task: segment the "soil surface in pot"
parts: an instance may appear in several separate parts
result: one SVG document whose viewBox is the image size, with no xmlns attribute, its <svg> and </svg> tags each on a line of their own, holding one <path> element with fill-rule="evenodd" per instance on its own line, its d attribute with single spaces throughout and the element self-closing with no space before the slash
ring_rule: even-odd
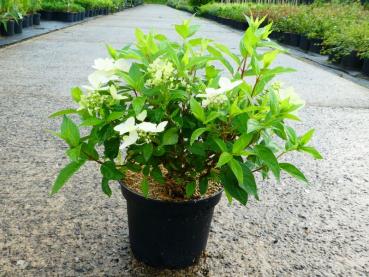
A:
<svg viewBox="0 0 369 277">
<path fill-rule="evenodd" d="M 182 201 L 186 201 L 190 200 L 207 198 L 222 190 L 222 186 L 219 184 L 213 182 L 209 182 L 207 192 L 203 195 L 201 195 L 198 186 L 196 186 L 196 190 L 191 198 L 185 197 L 185 185 L 176 183 L 168 174 L 163 168 L 162 170 L 163 174 L 166 181 L 164 184 L 157 182 L 151 178 L 148 179 L 149 185 L 148 198 L 167 201 L 175 201 L 173 202 Z M 141 184 L 143 177 L 143 173 L 137 173 L 128 171 L 124 180 L 123 181 L 127 187 L 141 195 L 142 195 Z"/>
</svg>

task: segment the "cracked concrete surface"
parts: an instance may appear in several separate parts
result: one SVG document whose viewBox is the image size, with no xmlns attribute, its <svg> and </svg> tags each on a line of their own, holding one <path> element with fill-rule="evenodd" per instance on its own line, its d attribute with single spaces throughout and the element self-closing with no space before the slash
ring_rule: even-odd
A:
<svg viewBox="0 0 369 277">
<path fill-rule="evenodd" d="M 271 180 L 260 183 L 260 202 L 251 200 L 247 206 L 229 205 L 224 198 L 216 208 L 206 255 L 198 265 L 182 271 L 154 270 L 134 260 L 129 250 L 126 205 L 117 186 L 113 187 L 113 196 L 109 200 L 100 191 L 100 175 L 95 165 L 90 164 L 74 177 L 61 193 L 52 198 L 48 196 L 49 189 L 58 171 L 67 161 L 63 158 L 64 144 L 46 133 L 44 129 L 58 129 L 60 121 L 46 118 L 53 111 L 72 105 L 69 95 L 70 87 L 86 83 L 94 58 L 106 56 L 104 42 L 119 47 L 134 40 L 134 26 L 146 30 L 155 29 L 175 39 L 172 25 L 189 14 L 163 6 L 146 5 L 78 25 L 0 50 L 0 162 L 0 276 L 48 276 L 52 275 L 71 276 L 81 275 L 98 276 L 369 276 L 369 90 L 313 65 L 286 55 L 279 57 L 277 63 L 296 68 L 297 73 L 281 76 L 281 80 L 295 88 L 308 103 L 300 114 L 304 122 L 296 125 L 301 132 L 316 127 L 316 135 L 313 142 L 326 158 L 322 161 L 315 161 L 306 156 L 294 155 L 289 156 L 306 174 L 312 184 L 307 187 L 286 176 L 280 185 Z M 199 34 L 224 42 L 236 51 L 241 33 L 205 19 L 194 19 L 203 25 Z"/>
</svg>

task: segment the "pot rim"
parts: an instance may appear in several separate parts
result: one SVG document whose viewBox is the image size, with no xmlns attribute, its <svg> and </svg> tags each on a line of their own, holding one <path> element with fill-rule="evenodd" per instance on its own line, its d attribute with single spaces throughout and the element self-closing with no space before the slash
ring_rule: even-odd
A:
<svg viewBox="0 0 369 277">
<path fill-rule="evenodd" d="M 170 203 L 174 205 L 191 205 L 199 203 L 205 201 L 209 201 L 219 196 L 223 193 L 224 189 L 222 186 L 222 189 L 208 197 L 204 198 L 187 200 L 183 201 L 176 201 L 164 200 L 149 198 L 147 198 L 133 190 L 127 186 L 126 186 L 122 180 L 119 180 L 118 182 L 119 182 L 122 192 L 124 188 L 125 190 L 139 198 L 139 199 L 154 203 L 162 203 L 167 204 L 165 203 Z"/>
</svg>

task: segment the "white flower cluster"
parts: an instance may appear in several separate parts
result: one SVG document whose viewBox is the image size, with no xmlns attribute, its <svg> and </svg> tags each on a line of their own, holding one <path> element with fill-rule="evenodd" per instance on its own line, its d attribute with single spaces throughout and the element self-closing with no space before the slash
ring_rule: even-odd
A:
<svg viewBox="0 0 369 277">
<path fill-rule="evenodd" d="M 172 63 L 166 60 L 159 58 L 158 57 L 155 61 L 148 66 L 148 72 L 150 76 L 150 78 L 146 81 L 146 85 L 148 86 L 152 86 L 169 85 L 169 88 L 174 85 L 173 83 L 175 79 L 176 72 L 174 67 Z"/>
<path fill-rule="evenodd" d="M 125 61 L 121 59 L 116 61 L 110 58 L 102 59 L 95 59 L 93 67 L 96 71 L 89 75 L 88 78 L 90 85 L 88 86 L 83 86 L 87 91 L 87 93 L 81 96 L 80 105 L 80 109 L 87 109 L 90 114 L 99 112 L 104 104 L 110 105 L 114 100 L 118 100 L 125 99 L 125 97 L 118 94 L 115 86 L 108 86 L 108 82 L 119 80 L 118 76 L 116 76 L 117 71 L 128 71 L 128 66 Z M 103 95 L 98 92 L 102 90 L 109 90 L 111 95 Z"/>
<path fill-rule="evenodd" d="M 231 82 L 228 78 L 222 77 L 219 80 L 219 87 L 218 89 L 210 88 L 206 88 L 205 90 L 206 94 L 198 94 L 197 97 L 202 98 L 203 98 L 202 102 L 202 106 L 204 107 L 211 106 L 216 106 L 216 107 L 220 106 L 224 104 L 228 101 L 228 96 L 227 98 L 226 92 L 230 91 L 238 86 L 242 83 L 242 80 L 234 81 L 236 82 Z"/>
<path fill-rule="evenodd" d="M 147 111 L 145 110 L 135 117 L 140 123 L 136 124 L 136 121 L 134 117 L 130 117 L 124 122 L 114 127 L 114 130 L 120 133 L 120 135 L 124 135 L 123 140 L 122 144 L 120 145 L 120 149 L 124 150 L 131 145 L 136 143 L 139 139 L 143 139 L 146 143 L 150 143 L 152 136 L 156 134 L 164 131 L 166 126 L 168 122 L 164 121 L 158 124 L 156 124 L 149 122 L 143 122 L 147 115 Z"/>
</svg>

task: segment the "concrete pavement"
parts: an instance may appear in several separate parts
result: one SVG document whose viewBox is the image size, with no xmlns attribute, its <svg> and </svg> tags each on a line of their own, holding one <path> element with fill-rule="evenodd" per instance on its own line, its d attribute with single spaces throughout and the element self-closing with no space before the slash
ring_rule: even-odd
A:
<svg viewBox="0 0 369 277">
<path fill-rule="evenodd" d="M 369 90 L 316 66 L 286 55 L 279 56 L 277 63 L 298 69 L 296 73 L 281 76 L 281 80 L 294 88 L 308 103 L 300 114 L 304 122 L 296 125 L 301 132 L 316 127 L 314 143 L 326 159 L 315 161 L 306 156 L 294 155 L 289 157 L 306 173 L 312 184 L 308 188 L 285 175 L 280 185 L 271 180 L 260 183 L 261 202 L 251 200 L 247 206 L 228 205 L 225 199 L 217 206 L 208 244 L 207 255 L 198 265 L 183 271 L 160 271 L 149 268 L 133 260 L 129 249 L 127 222 L 125 211 L 126 205 L 116 185 L 109 200 L 100 191 L 99 172 L 93 163 L 74 177 L 61 193 L 51 198 L 48 192 L 57 172 L 67 161 L 62 159 L 65 145 L 43 131 L 59 128 L 60 121 L 46 118 L 52 112 L 72 105 L 69 95 L 69 87 L 85 84 L 94 59 L 107 56 L 104 43 L 119 47 L 134 40 L 134 26 L 147 31 L 154 29 L 175 39 L 173 24 L 190 15 L 165 6 L 145 5 L 81 24 L 9 47 L 0 50 L 0 170 L 0 276 L 38 275 L 145 276 L 318 276 L 348 276 L 369 275 L 369 122 Z M 200 34 L 227 44 L 236 52 L 241 32 L 204 19 L 195 18 L 202 26 Z"/>
</svg>

